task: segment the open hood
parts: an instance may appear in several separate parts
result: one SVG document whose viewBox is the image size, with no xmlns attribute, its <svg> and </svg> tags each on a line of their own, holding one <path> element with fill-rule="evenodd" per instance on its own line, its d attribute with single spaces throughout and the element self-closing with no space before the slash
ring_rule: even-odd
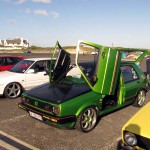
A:
<svg viewBox="0 0 150 150">
<path fill-rule="evenodd" d="M 67 71 L 69 68 L 71 61 L 70 54 L 63 49 L 62 48 L 59 43 L 60 42 L 57 42 L 55 48 L 53 55 L 52 59 L 53 57 L 54 59 L 54 55 L 57 55 L 56 59 L 53 70 L 52 68 L 52 64 L 54 63 L 52 63 L 53 59 L 51 62 L 50 71 L 51 69 L 50 74 L 50 82 L 51 80 L 54 81 L 58 80 L 63 74 L 65 77 L 65 73 L 67 73 Z"/>
</svg>

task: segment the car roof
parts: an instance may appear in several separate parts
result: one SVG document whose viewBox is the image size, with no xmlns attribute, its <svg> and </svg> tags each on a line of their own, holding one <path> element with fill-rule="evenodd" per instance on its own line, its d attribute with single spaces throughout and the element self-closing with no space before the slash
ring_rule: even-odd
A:
<svg viewBox="0 0 150 150">
<path fill-rule="evenodd" d="M 47 58 L 29 58 L 24 60 L 28 60 L 35 61 L 46 60 L 51 60 L 51 58 L 49 57 Z M 55 60 L 57 58 L 52 58 Z"/>
</svg>

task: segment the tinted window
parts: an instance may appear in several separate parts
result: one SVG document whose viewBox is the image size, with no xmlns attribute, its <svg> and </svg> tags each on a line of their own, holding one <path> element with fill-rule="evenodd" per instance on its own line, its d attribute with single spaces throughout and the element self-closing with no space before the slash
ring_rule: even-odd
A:
<svg viewBox="0 0 150 150">
<path fill-rule="evenodd" d="M 2 59 L 0 57 L 0 66 L 2 66 Z"/>
<path fill-rule="evenodd" d="M 41 72 L 45 70 L 45 66 L 44 65 L 45 61 L 39 61 L 35 63 L 31 68 L 32 69 L 36 70 L 34 71 L 37 72 Z"/>
<path fill-rule="evenodd" d="M 135 70 L 132 66 L 123 66 L 122 68 L 121 66 L 121 71 L 123 75 L 124 80 L 125 82 L 129 82 L 135 80 L 139 78 Z"/>
<path fill-rule="evenodd" d="M 15 58 L 16 62 L 22 61 L 18 58 Z"/>
<path fill-rule="evenodd" d="M 41 72 L 45 71 L 47 67 L 49 67 L 50 61 L 51 60 L 41 60 L 43 61 L 39 61 L 34 64 L 31 68 L 32 69 L 36 70 L 34 71 L 37 72 Z M 49 66 L 47 66 L 47 65 L 48 65 Z M 52 67 L 53 67 L 53 66 L 52 65 Z"/>
<path fill-rule="evenodd" d="M 11 65 L 17 64 L 16 63 L 16 62 L 15 58 L 5 58 L 4 61 L 4 66 Z"/>
<path fill-rule="evenodd" d="M 15 65 L 15 66 L 8 70 L 12 72 L 23 73 L 35 62 L 31 60 L 23 60 L 21 61 Z"/>
<path fill-rule="evenodd" d="M 83 64 L 84 63 L 83 65 L 79 65 L 80 68 L 88 80 L 91 84 L 93 86 L 96 82 L 98 67 L 98 64 L 100 60 L 99 58 L 100 56 L 99 57 L 100 53 L 100 49 L 97 49 L 96 47 L 81 43 L 80 46 L 80 54 L 82 51 L 82 55 L 86 55 L 89 52 L 95 52 L 95 55 L 92 55 L 89 63 L 86 62 L 88 61 L 84 61 L 81 57 L 80 59 L 81 55 L 81 53 L 78 57 L 78 60 L 82 60 Z M 80 64 L 80 62 L 77 63 Z"/>
</svg>

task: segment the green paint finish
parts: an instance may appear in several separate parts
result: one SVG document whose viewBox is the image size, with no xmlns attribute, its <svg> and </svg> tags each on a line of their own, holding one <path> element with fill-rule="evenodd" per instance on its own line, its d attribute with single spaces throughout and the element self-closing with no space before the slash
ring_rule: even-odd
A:
<svg viewBox="0 0 150 150">
<path fill-rule="evenodd" d="M 120 60 L 118 60 L 119 58 L 119 53 L 116 52 L 118 51 L 112 50 L 113 49 L 107 47 L 103 47 L 102 50 L 101 54 L 100 61 L 98 68 L 97 82 L 96 83 L 93 88 L 94 91 L 97 92 L 102 93 L 106 95 L 113 95 L 115 91 L 116 84 L 118 76 L 118 72 L 120 67 Z"/>
<path fill-rule="evenodd" d="M 57 121 L 52 119 L 48 119 L 47 122 L 51 122 L 53 124 L 57 126 L 64 127 L 74 127 L 77 119 L 83 111 L 89 107 L 94 107 L 97 113 L 97 117 L 111 112 L 125 106 L 133 103 L 137 94 L 141 90 L 148 91 L 148 82 L 145 75 L 135 63 L 143 59 L 143 58 L 147 53 L 147 51 L 135 49 L 133 50 L 139 52 L 143 53 L 138 57 L 136 61 L 127 60 L 125 61 L 121 59 L 122 54 L 125 50 L 125 52 L 131 51 L 131 49 L 121 48 L 114 48 L 103 46 L 89 42 L 85 41 L 79 41 L 77 48 L 76 59 L 76 64 L 82 76 L 81 78 L 75 78 L 67 76 L 59 81 L 59 83 L 77 85 L 82 87 L 89 86 L 91 90 L 83 93 L 72 98 L 68 99 L 63 102 L 57 104 L 53 103 L 49 100 L 49 101 L 44 100 L 44 98 L 39 98 L 32 96 L 28 95 L 26 92 L 22 94 L 23 97 L 31 99 L 35 101 L 34 103 L 36 106 L 31 105 L 28 101 L 22 101 L 20 106 L 26 106 L 34 112 L 38 113 L 46 114 L 55 119 L 64 119 L 62 124 L 57 122 Z M 95 49 L 98 53 L 96 57 L 96 62 L 94 59 L 94 71 L 93 78 L 88 77 L 88 76 L 84 71 L 78 62 L 79 57 L 79 53 L 81 49 L 83 50 L 82 44 L 86 45 L 85 50 L 90 48 Z M 52 106 L 51 112 L 38 107 L 38 103 L 42 103 L 42 107 L 48 104 Z M 53 110 L 56 106 L 59 110 L 58 114 L 54 114 Z M 130 81 L 126 73 L 130 73 L 131 80 Z M 67 94 L 70 89 L 67 91 L 62 91 L 59 93 L 63 92 Z M 57 42 L 55 49 L 57 49 Z"/>
<path fill-rule="evenodd" d="M 93 91 L 103 94 L 108 95 L 112 95 L 114 94 L 117 81 L 119 69 L 120 68 L 121 54 L 118 50 L 113 49 L 109 47 L 102 46 L 94 44 L 95 43 L 85 42 L 81 41 L 78 45 L 77 50 L 78 50 L 76 59 L 76 63 L 85 79 Z M 80 45 L 82 44 L 86 44 L 84 45 L 90 46 L 97 49 L 99 52 L 98 60 L 96 65 L 96 69 L 97 71 L 95 77 L 94 77 L 96 82 L 95 83 L 93 86 L 89 81 L 86 76 L 80 68 L 78 63 L 79 61 L 79 54 L 78 56 L 80 49 Z"/>
<path fill-rule="evenodd" d="M 82 95 L 72 99 L 61 104 L 61 114 L 60 114 L 61 116 L 76 115 L 78 117 L 79 115 L 82 111 L 83 110 L 88 107 L 91 106 L 98 107 L 96 108 L 101 109 L 102 105 L 100 101 L 100 100 L 102 97 L 101 95 L 95 92 L 91 91 L 91 92 L 86 93 Z"/>
</svg>

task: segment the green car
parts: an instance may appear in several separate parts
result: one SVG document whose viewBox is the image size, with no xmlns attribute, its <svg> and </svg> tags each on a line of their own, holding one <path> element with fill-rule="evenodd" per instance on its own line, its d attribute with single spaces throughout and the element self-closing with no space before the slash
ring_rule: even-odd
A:
<svg viewBox="0 0 150 150">
<path fill-rule="evenodd" d="M 44 122 L 46 122 L 60 127 L 75 128 L 83 132 L 88 132 L 92 130 L 96 126 L 98 117 L 114 111 L 130 104 L 132 104 L 135 106 L 140 107 L 144 104 L 146 93 L 148 90 L 148 82 L 145 74 L 144 74 L 136 63 L 140 62 L 147 53 L 146 50 L 126 48 L 113 48 L 99 45 L 94 43 L 83 41 L 79 41 L 77 47 L 75 64 L 71 65 L 71 58 L 69 53 L 62 49 L 62 48 L 57 41 L 56 45 L 55 50 L 58 56 L 56 61 L 54 67 L 53 71 L 49 71 L 50 82 L 27 91 L 22 94 L 21 102 L 18 104 L 19 108 L 23 109 L 28 112 L 30 116 Z M 80 59 L 81 54 L 83 55 L 88 52 L 92 52 L 94 51 L 97 53 L 94 55 L 89 55 L 93 58 L 89 61 L 84 62 L 84 60 Z M 137 55 L 134 58 L 128 57 L 133 53 Z M 123 53 L 126 53 L 126 57 L 121 58 Z M 52 68 L 50 65 L 50 70 Z"/>
</svg>

